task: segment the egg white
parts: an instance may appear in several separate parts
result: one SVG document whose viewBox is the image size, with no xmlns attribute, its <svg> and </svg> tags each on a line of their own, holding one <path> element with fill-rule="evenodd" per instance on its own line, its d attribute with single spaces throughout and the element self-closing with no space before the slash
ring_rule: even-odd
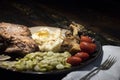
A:
<svg viewBox="0 0 120 80">
<path fill-rule="evenodd" d="M 60 50 L 60 47 L 63 41 L 64 37 L 63 37 L 60 29 L 58 29 L 54 30 L 54 31 L 47 28 L 39 28 L 41 29 L 36 32 L 32 34 L 32 37 L 38 45 L 38 46 L 41 52 L 42 51 L 51 51 L 56 52 Z"/>
</svg>

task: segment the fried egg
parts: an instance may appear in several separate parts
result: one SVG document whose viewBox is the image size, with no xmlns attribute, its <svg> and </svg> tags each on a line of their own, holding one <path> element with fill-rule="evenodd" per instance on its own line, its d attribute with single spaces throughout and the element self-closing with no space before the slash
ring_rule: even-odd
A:
<svg viewBox="0 0 120 80">
<path fill-rule="evenodd" d="M 42 51 L 51 51 L 56 52 L 60 50 L 60 47 L 63 41 L 64 37 L 63 35 L 62 37 L 61 29 L 51 30 L 48 28 L 40 28 L 38 31 L 32 34 L 32 37 L 38 45 L 38 46 L 41 52 Z"/>
</svg>

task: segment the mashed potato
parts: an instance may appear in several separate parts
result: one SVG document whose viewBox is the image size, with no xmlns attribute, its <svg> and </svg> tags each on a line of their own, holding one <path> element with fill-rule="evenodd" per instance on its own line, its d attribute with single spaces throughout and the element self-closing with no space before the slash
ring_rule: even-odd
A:
<svg viewBox="0 0 120 80">
<path fill-rule="evenodd" d="M 47 28 L 39 28 L 41 29 L 36 32 L 32 34 L 32 38 L 35 40 L 39 47 L 40 51 L 51 51 L 56 52 L 60 50 L 60 47 L 62 43 L 64 38 L 61 33 L 61 29 L 58 29 L 54 30 L 54 31 Z"/>
</svg>

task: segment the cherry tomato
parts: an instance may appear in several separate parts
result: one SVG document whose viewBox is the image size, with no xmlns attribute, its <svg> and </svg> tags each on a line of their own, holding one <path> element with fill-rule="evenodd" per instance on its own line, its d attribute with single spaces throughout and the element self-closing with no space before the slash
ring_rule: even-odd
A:
<svg viewBox="0 0 120 80">
<path fill-rule="evenodd" d="M 77 65 L 79 65 L 82 61 L 82 59 L 78 57 L 72 56 L 73 57 L 69 57 L 67 60 L 67 63 L 69 63 L 74 66 Z"/>
<path fill-rule="evenodd" d="M 85 60 L 89 58 L 89 54 L 85 52 L 79 52 L 74 55 L 75 56 L 81 58 L 83 59 L 81 60 Z"/>
<path fill-rule="evenodd" d="M 87 36 L 83 36 L 82 34 L 80 41 L 81 39 L 81 43 L 82 41 L 92 43 L 93 41 L 91 40 L 93 39 Z"/>
<path fill-rule="evenodd" d="M 96 44 L 92 43 L 94 44 L 91 44 L 91 48 L 92 46 L 95 50 L 97 48 Z"/>
<path fill-rule="evenodd" d="M 89 53 L 93 53 L 96 49 L 96 44 L 94 43 L 82 42 L 80 42 L 80 45 L 81 51 Z"/>
</svg>

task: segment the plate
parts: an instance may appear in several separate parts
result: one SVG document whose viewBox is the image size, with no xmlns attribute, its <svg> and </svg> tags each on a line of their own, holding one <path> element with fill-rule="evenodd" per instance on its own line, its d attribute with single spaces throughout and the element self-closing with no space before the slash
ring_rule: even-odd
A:
<svg viewBox="0 0 120 80">
<path fill-rule="evenodd" d="M 91 55 L 90 59 L 82 63 L 78 66 L 71 67 L 70 69 L 57 70 L 53 70 L 48 72 L 41 72 L 27 71 L 20 71 L 22 72 L 18 71 L 15 71 L 9 70 L 2 68 L 0 68 L 2 70 L 6 70 L 8 73 L 8 71 L 14 73 L 14 72 L 18 74 L 18 73 L 21 74 L 25 74 L 30 75 L 28 74 L 33 75 L 39 75 L 39 78 L 42 74 L 42 76 L 55 75 L 61 75 L 65 74 L 65 75 L 70 72 L 73 71 L 78 70 L 83 67 L 86 66 L 95 60 L 100 56 L 101 56 L 102 52 L 102 46 L 100 42 L 101 41 L 96 40 L 95 36 L 98 36 L 94 34 L 90 34 L 90 36 L 92 36 L 95 40 L 95 44 L 97 45 L 97 49 L 96 52 L 95 52 Z M 41 28 L 46 28 L 44 27 L 51 29 L 49 30 L 53 30 L 53 31 L 57 29 L 61 29 L 63 34 L 66 33 L 64 32 L 68 30 L 64 29 L 58 28 L 46 26 L 35 26 L 37 27 L 33 27 L 29 28 L 32 34 L 33 33 L 37 31 Z"/>
<path fill-rule="evenodd" d="M 101 41 L 99 41 L 94 38 L 98 35 L 92 34 L 87 34 L 90 36 L 95 39 L 95 44 L 97 45 L 97 49 L 96 52 L 95 52 L 91 55 L 90 59 L 86 61 L 83 63 L 80 64 L 82 65 L 72 67 L 71 69 L 58 70 L 54 70 L 49 72 L 30 72 L 32 71 L 25 72 L 23 73 L 27 73 L 38 74 L 59 74 L 60 72 L 60 74 L 65 72 L 69 72 L 75 70 L 77 70 L 84 66 L 88 64 L 94 60 L 98 58 L 96 57 L 99 57 L 102 53 L 102 46 L 100 42 Z M 37 26 L 29 28 L 32 34 L 33 33 L 37 31 L 41 28 L 47 28 L 53 31 L 60 29 L 61 29 L 62 34 L 66 34 L 64 33 L 68 30 L 66 29 L 58 28 L 54 27 L 44 26 Z"/>
</svg>

